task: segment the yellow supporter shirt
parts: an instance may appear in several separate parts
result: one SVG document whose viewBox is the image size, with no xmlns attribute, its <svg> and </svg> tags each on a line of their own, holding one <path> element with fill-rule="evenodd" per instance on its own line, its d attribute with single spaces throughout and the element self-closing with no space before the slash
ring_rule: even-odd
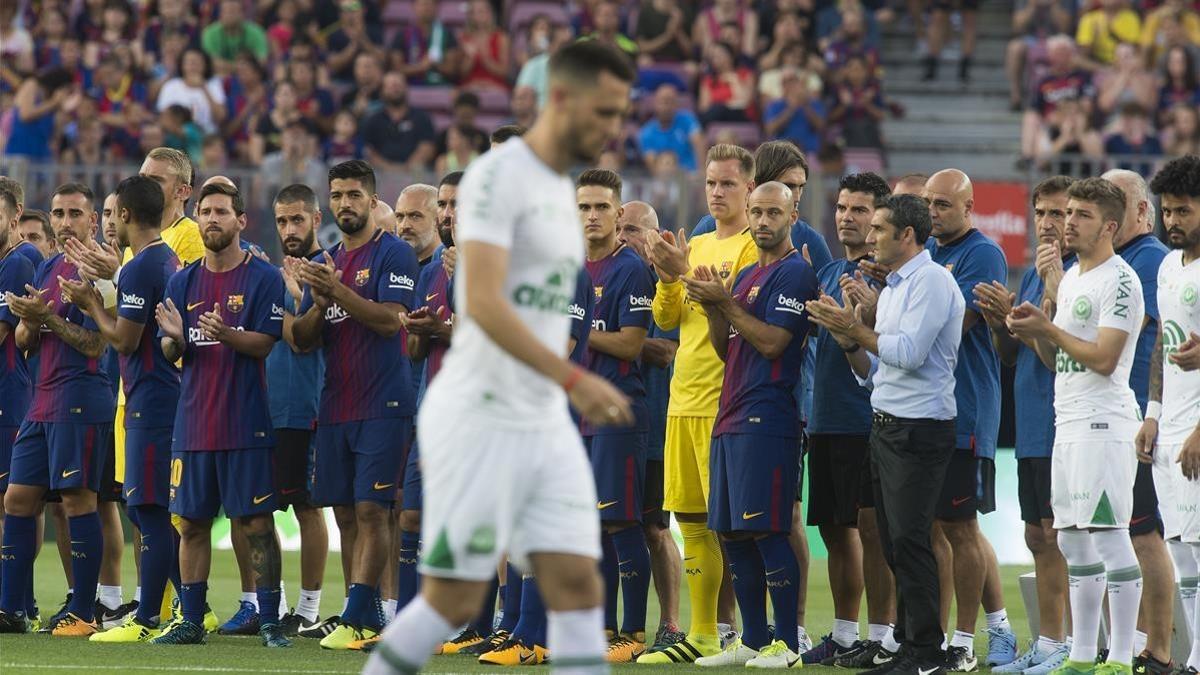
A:
<svg viewBox="0 0 1200 675">
<path fill-rule="evenodd" d="M 1086 55 L 1104 64 L 1113 64 L 1116 48 L 1120 42 L 1138 44 L 1141 34 L 1141 21 L 1138 14 L 1130 9 L 1122 9 L 1111 19 L 1101 10 L 1097 9 L 1083 15 L 1080 19 L 1075 39 Z"/>
<path fill-rule="evenodd" d="M 161 231 L 161 238 L 180 260 L 181 264 L 186 265 L 204 256 L 204 247 L 198 224 L 188 216 L 182 216 L 169 227 Z M 125 452 L 125 439 L 124 416 L 125 396 L 122 382 L 118 388 L 117 408 L 114 425 L 115 456 L 114 469 L 116 480 L 122 483 L 124 478 Z M 122 266 L 132 261 L 133 253 L 131 247 L 125 247 L 122 258 Z"/>
<path fill-rule="evenodd" d="M 668 416 L 716 417 L 724 370 L 724 362 L 718 357 L 709 340 L 707 316 L 700 306 L 687 300 L 683 282 L 669 283 L 658 281 L 652 316 L 663 330 L 680 329 L 680 340 L 671 381 Z M 689 261 L 692 266 L 714 266 L 729 286 L 741 270 L 757 262 L 759 252 L 748 229 L 732 237 L 718 239 L 716 233 L 707 233 L 691 239 Z"/>
</svg>

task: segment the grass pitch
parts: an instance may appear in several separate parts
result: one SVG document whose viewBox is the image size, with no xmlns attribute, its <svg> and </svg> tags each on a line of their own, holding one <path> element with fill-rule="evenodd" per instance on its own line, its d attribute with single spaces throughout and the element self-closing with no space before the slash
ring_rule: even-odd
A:
<svg viewBox="0 0 1200 675">
<path fill-rule="evenodd" d="M 43 675 L 47 673 L 132 674 L 152 673 L 259 674 L 358 674 L 366 658 L 363 654 L 322 651 L 315 640 L 296 639 L 294 649 L 268 650 L 254 637 L 225 637 L 210 635 L 204 646 L 159 647 L 143 644 L 94 644 L 84 640 L 35 635 L 4 635 L 0 637 L 0 672 L 4 675 Z M 235 611 L 240 591 L 236 565 L 231 551 L 214 551 L 208 601 L 223 621 Z M 814 640 L 830 629 L 833 615 L 824 560 L 817 560 L 810 569 L 807 627 Z M 38 602 L 44 615 L 55 612 L 66 592 L 62 572 L 54 547 L 48 542 L 36 564 Z M 1016 578 L 1028 568 L 1003 567 L 1002 574 L 1010 619 L 1023 645 L 1030 638 Z M 330 553 L 320 615 L 325 616 L 341 611 L 340 555 Z M 459 673 L 496 671 L 465 656 L 434 657 L 425 670 L 429 672 Z M 284 565 L 287 594 L 294 601 L 298 593 L 298 552 L 284 552 Z M 123 571 L 126 600 L 136 585 L 133 562 L 127 555 Z M 614 668 L 615 672 L 697 669 L 693 666 L 628 666 Z M 982 615 L 977 623 L 977 651 L 982 658 L 987 649 Z M 648 619 L 653 624 L 658 618 L 657 601 L 651 591 Z M 806 671 L 844 674 L 848 671 L 809 666 Z M 687 624 L 687 590 L 683 590 L 681 616 Z M 519 669 L 547 671 L 543 666 Z M 740 668 L 721 671 L 746 672 Z"/>
</svg>

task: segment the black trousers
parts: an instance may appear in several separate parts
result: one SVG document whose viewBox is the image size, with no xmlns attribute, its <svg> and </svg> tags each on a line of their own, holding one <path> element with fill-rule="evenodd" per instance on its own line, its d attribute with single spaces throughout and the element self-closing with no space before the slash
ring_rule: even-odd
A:
<svg viewBox="0 0 1200 675">
<path fill-rule="evenodd" d="M 944 635 L 939 614 L 939 586 L 937 565 L 931 546 L 931 530 L 947 467 L 955 447 L 955 421 L 898 418 L 882 413 L 875 413 L 870 436 L 870 461 L 877 520 L 884 556 L 895 577 L 897 596 L 897 619 L 894 635 L 906 652 L 924 658 L 941 658 Z"/>
</svg>

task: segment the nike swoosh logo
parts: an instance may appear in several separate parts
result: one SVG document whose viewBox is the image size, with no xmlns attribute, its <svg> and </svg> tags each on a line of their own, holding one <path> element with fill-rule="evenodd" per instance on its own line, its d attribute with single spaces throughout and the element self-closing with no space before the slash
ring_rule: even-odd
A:
<svg viewBox="0 0 1200 675">
<path fill-rule="evenodd" d="M 523 664 L 533 664 L 536 660 L 536 652 L 531 651 L 520 654 L 520 662 Z"/>
<path fill-rule="evenodd" d="M 126 492 L 126 497 L 130 496 L 136 491 L 137 487 L 129 488 Z"/>
<path fill-rule="evenodd" d="M 187 305 L 186 309 L 188 310 L 186 311 L 192 311 L 192 310 L 205 303 L 202 301 L 200 302 L 192 303 Z"/>
<path fill-rule="evenodd" d="M 918 675 L 930 675 L 940 669 L 937 667 L 926 669 L 918 669 Z"/>
<path fill-rule="evenodd" d="M 597 502 L 597 508 L 601 510 L 605 509 L 617 503 L 617 501 L 613 501 L 609 502 Z"/>
<path fill-rule="evenodd" d="M 81 471 L 77 469 L 75 470 L 68 471 L 64 470 L 60 476 L 64 479 L 68 478 L 73 475 Z"/>
<path fill-rule="evenodd" d="M 256 506 L 261 504 L 271 497 L 273 493 L 269 493 L 261 497 L 257 496 L 253 498 L 253 502 Z"/>
<path fill-rule="evenodd" d="M 1143 516 L 1131 519 L 1130 525 L 1134 525 L 1138 524 L 1147 520 L 1152 516 Z"/>
<path fill-rule="evenodd" d="M 765 572 L 766 576 L 768 576 L 776 574 L 784 570 L 784 568 L 777 568 L 777 569 Z"/>
<path fill-rule="evenodd" d="M 743 520 L 749 520 L 759 516 L 763 515 L 764 512 L 760 512 L 748 513 L 744 512 L 742 515 Z"/>
<path fill-rule="evenodd" d="M 382 484 L 376 481 L 372 487 L 376 490 L 383 490 L 393 486 L 395 484 L 391 483 Z"/>
<path fill-rule="evenodd" d="M 3 479 L 9 475 L 9 472 L 5 472 L 1 474 L 0 475 L 0 479 Z"/>
<path fill-rule="evenodd" d="M 885 657 L 881 659 L 879 654 L 877 653 L 872 659 L 873 665 L 879 666 L 887 664 L 893 662 L 893 657 Z"/>
<path fill-rule="evenodd" d="M 970 497 L 963 497 L 959 498 L 954 498 L 951 500 L 952 506 L 957 507 L 964 503 L 970 499 Z"/>
<path fill-rule="evenodd" d="M 437 292 L 432 294 L 428 295 L 424 298 L 426 302 L 430 301 L 438 296 Z"/>
</svg>

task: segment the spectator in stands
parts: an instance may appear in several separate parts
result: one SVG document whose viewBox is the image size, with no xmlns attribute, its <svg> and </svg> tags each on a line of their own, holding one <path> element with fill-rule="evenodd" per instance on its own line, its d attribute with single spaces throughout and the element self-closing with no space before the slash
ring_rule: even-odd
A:
<svg viewBox="0 0 1200 675">
<path fill-rule="evenodd" d="M 310 12 L 302 12 L 297 0 L 280 0 L 274 7 L 274 21 L 266 30 L 271 49 L 271 59 L 276 62 L 286 59 L 294 42 L 301 39 L 307 40 L 318 34 L 318 30 L 314 15 Z"/>
<path fill-rule="evenodd" d="M 326 46 L 328 51 L 327 62 L 330 74 L 335 79 L 342 82 L 349 82 L 353 80 L 355 58 L 361 54 L 369 54 L 384 62 L 387 56 L 383 46 L 384 39 L 381 24 L 367 24 L 361 0 L 342 0 L 338 3 L 339 17 L 337 28 L 329 36 Z"/>
<path fill-rule="evenodd" d="M 155 122 L 150 122 L 143 125 L 139 132 L 138 141 L 139 143 L 138 152 L 133 156 L 138 157 L 143 157 L 149 153 L 155 147 L 165 146 L 165 136 L 160 125 Z"/>
<path fill-rule="evenodd" d="M 684 13 L 676 0 L 642 0 L 638 14 L 634 36 L 637 43 L 639 55 L 639 64 L 644 67 L 656 62 L 683 62 L 689 58 L 692 47 L 690 32 Z"/>
<path fill-rule="evenodd" d="M 651 177 L 642 194 L 642 199 L 653 205 L 663 226 L 669 230 L 674 230 L 673 226 L 680 223 L 681 215 L 680 210 L 683 204 L 682 185 L 683 178 L 677 157 L 674 152 L 666 151 L 656 154 L 650 163 Z"/>
<path fill-rule="evenodd" d="M 444 175 L 449 172 L 465 170 L 468 164 L 480 155 L 480 151 L 474 141 L 473 134 L 477 130 L 470 127 L 464 128 L 452 123 L 443 133 L 443 140 L 446 150 L 440 154 L 435 162 L 435 174 Z"/>
<path fill-rule="evenodd" d="M 653 168 L 656 156 L 669 151 L 675 158 L 679 166 L 685 171 L 693 173 L 699 169 L 699 159 L 705 156 L 707 145 L 702 127 L 693 111 L 679 108 L 679 92 L 672 86 L 664 83 L 655 91 L 653 105 L 654 116 L 641 127 L 639 134 L 640 152 L 648 168 Z"/>
<path fill-rule="evenodd" d="M 32 34 L 33 40 L 33 56 L 34 68 L 41 68 L 58 65 L 62 42 L 68 37 L 68 24 L 66 16 L 63 12 L 53 9 L 42 11 Z"/>
<path fill-rule="evenodd" d="M 1200 156 L 1200 108 L 1194 105 L 1177 104 L 1169 110 L 1169 125 L 1163 131 L 1161 135 L 1161 141 L 1167 156 L 1176 157 L 1191 154 Z"/>
<path fill-rule="evenodd" d="M 865 23 L 866 40 L 869 45 L 877 49 L 882 45 L 881 35 L 878 23 L 873 12 L 860 0 L 838 0 L 820 11 L 817 18 L 816 35 L 816 43 L 820 49 L 824 49 L 836 36 L 846 16 L 853 14 L 861 15 Z"/>
<path fill-rule="evenodd" d="M 1099 7 L 1087 12 L 1080 18 L 1076 32 L 1076 42 L 1083 51 L 1081 55 L 1084 61 L 1094 68 L 1112 64 L 1115 58 L 1117 44 L 1124 42 L 1137 44 L 1141 35 L 1141 21 L 1139 15 L 1127 5 L 1126 0 L 1100 0 Z"/>
<path fill-rule="evenodd" d="M 1141 35 L 1140 44 L 1144 52 L 1147 68 L 1154 68 L 1171 45 L 1168 26 L 1178 29 L 1191 44 L 1200 47 L 1200 15 L 1183 0 L 1167 0 L 1146 15 Z"/>
<path fill-rule="evenodd" d="M 721 41 L 721 31 L 724 26 L 730 25 L 736 28 L 738 40 L 734 43 L 735 55 L 753 59 L 758 53 L 757 41 L 759 30 L 758 15 L 754 10 L 746 7 L 742 0 L 716 0 L 713 4 L 698 14 L 692 27 L 692 39 L 695 47 L 703 53 L 708 53 L 710 46 Z"/>
<path fill-rule="evenodd" d="M 784 64 L 784 52 L 798 46 L 802 50 L 803 56 L 802 62 L 813 60 L 823 62 L 818 55 L 808 50 L 808 41 L 802 29 L 801 22 L 798 14 L 794 12 L 779 14 L 774 24 L 771 39 L 767 48 L 759 55 L 757 63 L 760 71 L 764 71 L 779 68 Z"/>
<path fill-rule="evenodd" d="M 225 119 L 226 114 L 224 90 L 219 79 L 213 76 L 212 65 L 209 57 L 205 52 L 195 48 L 189 48 L 184 51 L 179 60 L 178 75 L 164 83 L 158 94 L 156 106 L 161 111 L 174 104 L 179 104 L 189 109 L 196 124 L 206 133 L 211 133 L 217 130 L 217 125 Z"/>
<path fill-rule="evenodd" d="M 190 3 L 185 0 L 157 0 L 157 14 L 151 17 L 142 32 L 142 52 L 141 67 L 148 70 L 152 69 L 162 55 L 164 38 L 171 35 L 183 35 L 188 43 L 195 41 L 199 36 L 199 28 L 191 13 Z"/>
<path fill-rule="evenodd" d="M 759 72 L 758 92 L 761 100 L 765 104 L 784 97 L 783 79 L 789 75 L 795 75 L 808 82 L 810 88 L 824 88 L 821 73 L 825 72 L 825 63 L 819 56 L 807 50 L 803 42 L 795 41 L 787 45 L 782 51 L 777 66 Z"/>
<path fill-rule="evenodd" d="M 563 45 L 574 39 L 574 35 L 568 25 L 555 26 L 552 30 L 549 44 L 545 49 L 530 57 L 520 69 L 516 82 L 516 88 L 530 87 L 535 91 L 537 110 L 545 105 L 548 94 L 548 67 L 550 55 Z M 540 48 L 542 45 L 541 41 L 534 42 L 534 35 L 530 34 L 526 40 L 527 44 L 533 43 L 533 46 Z M 517 94 L 514 90 L 514 99 Z"/>
<path fill-rule="evenodd" d="M 435 155 L 440 156 L 448 152 L 448 137 L 449 128 L 455 128 L 462 135 L 466 136 L 470 146 L 479 152 L 484 152 L 489 146 L 489 133 L 479 128 L 477 124 L 477 119 L 480 109 L 480 101 L 478 95 L 469 91 L 464 91 L 456 95 L 452 105 L 452 119 L 449 127 L 438 134 L 435 146 Z M 438 172 L 440 175 L 445 172 Z"/>
<path fill-rule="evenodd" d="M 554 25 L 546 14 L 538 13 L 531 18 L 523 33 L 517 39 L 513 47 L 515 63 L 518 70 L 523 70 L 526 63 L 540 55 L 547 54 L 551 51 L 551 42 L 553 38 Z"/>
<path fill-rule="evenodd" d="M 233 61 L 242 51 L 247 51 L 264 64 L 269 54 L 269 46 L 264 29 L 256 23 L 246 19 L 244 6 L 241 0 L 220 0 L 220 21 L 207 26 L 202 33 L 201 43 L 205 52 L 214 62 L 220 72 L 232 71 Z"/>
<path fill-rule="evenodd" d="M 821 93 L 820 88 L 812 89 L 808 78 L 798 73 L 788 73 L 783 76 L 784 97 L 769 102 L 764 112 L 764 130 L 771 139 L 783 139 L 792 141 L 805 153 L 814 153 L 819 149 L 828 109 L 820 97 Z"/>
<path fill-rule="evenodd" d="M 462 55 L 454 31 L 446 27 L 438 17 L 438 9 L 436 0 L 416 0 L 413 5 L 413 20 L 398 31 L 391 44 L 391 68 L 403 72 L 410 82 L 417 85 L 443 85 L 452 82 L 459 72 Z"/>
<path fill-rule="evenodd" d="M 461 85 L 468 88 L 491 88 L 505 90 L 509 88 L 508 78 L 509 74 L 510 52 L 509 38 L 497 25 L 494 9 L 488 0 L 470 0 L 468 6 L 467 23 L 460 37 L 460 44 L 464 54 L 460 69 Z"/>
<path fill-rule="evenodd" d="M 1113 68 L 1102 70 L 1098 77 L 1098 87 L 1097 108 L 1103 119 L 1111 120 L 1116 110 L 1127 103 L 1137 103 L 1145 110 L 1154 110 L 1158 92 L 1158 83 L 1154 74 L 1146 68 L 1136 46 L 1128 43 L 1122 43 L 1116 47 Z"/>
<path fill-rule="evenodd" d="M 518 125 L 527 129 L 531 127 L 537 116 L 539 107 L 537 94 L 532 86 L 518 85 L 514 90 L 510 102 L 510 111 L 511 117 L 509 123 Z"/>
<path fill-rule="evenodd" d="M 959 12 L 961 24 L 961 36 L 960 40 L 958 78 L 964 84 L 970 81 L 970 70 L 977 37 L 977 20 L 979 0 L 932 0 L 932 14 L 927 35 L 928 52 L 924 60 L 925 70 L 922 81 L 932 81 L 937 79 L 937 72 L 942 50 L 946 43 L 950 29 L 950 15 L 954 10 Z"/>
<path fill-rule="evenodd" d="M 335 115 L 333 133 L 324 143 L 322 149 L 322 157 L 327 166 L 333 166 L 352 159 L 362 159 L 364 155 L 364 145 L 358 130 L 358 121 L 354 114 L 347 110 L 341 110 Z"/>
<path fill-rule="evenodd" d="M 136 102 L 144 104 L 148 102 L 148 91 L 144 83 L 132 71 L 129 64 L 116 55 L 110 54 L 101 61 L 93 76 L 93 87 L 86 93 L 96 104 L 100 120 L 106 127 L 116 127 L 124 124 L 123 109 L 128 103 Z"/>
<path fill-rule="evenodd" d="M 736 66 L 734 49 L 723 42 L 712 42 L 707 49 L 706 72 L 700 83 L 698 105 L 701 119 L 707 124 L 713 122 L 750 122 L 749 110 L 753 102 L 754 88 L 754 74 L 749 68 Z"/>
<path fill-rule="evenodd" d="M 101 164 L 107 162 L 104 144 L 105 136 L 104 127 L 95 117 L 82 118 L 78 123 L 74 137 L 59 154 L 58 158 L 60 163 L 68 166 L 91 165 Z"/>
<path fill-rule="evenodd" d="M 273 91 L 271 108 L 268 113 L 259 117 L 250 139 L 248 159 L 253 166 L 261 165 L 266 155 L 276 152 L 281 148 L 283 130 L 302 116 L 298 109 L 295 88 L 289 81 L 283 81 L 276 84 Z"/>
<path fill-rule="evenodd" d="M 378 168 L 389 170 L 404 170 L 413 171 L 424 168 L 434 159 L 435 137 L 432 123 L 426 112 L 409 107 L 407 96 L 407 84 L 402 73 L 392 71 L 384 76 L 382 94 L 383 108 L 367 117 L 362 123 L 362 134 L 368 160 Z"/>
<path fill-rule="evenodd" d="M 251 132 L 268 105 L 268 90 L 266 82 L 266 72 L 253 56 L 244 52 L 235 59 L 234 73 L 232 77 L 226 79 L 224 83 L 228 115 L 226 120 L 221 126 L 221 133 L 235 150 L 239 158 L 248 157 Z"/>
<path fill-rule="evenodd" d="M 861 56 L 851 56 L 842 71 L 839 83 L 834 88 L 834 99 L 828 120 L 838 125 L 843 143 L 846 147 L 883 149 L 883 139 L 880 125 L 886 113 L 884 100 L 878 84 L 872 82 L 866 61 Z"/>
<path fill-rule="evenodd" d="M 129 40 L 133 38 L 136 25 L 132 9 L 125 0 L 106 0 L 102 5 L 101 20 L 98 33 L 89 34 L 84 51 L 84 61 L 90 66 L 95 66 L 101 59 L 110 54 L 116 49 L 126 45 Z"/>
<path fill-rule="evenodd" d="M 866 39 L 864 15 L 860 12 L 848 12 L 843 14 L 843 22 L 823 51 L 825 63 L 835 79 L 851 57 L 858 57 L 862 59 L 869 73 L 869 79 L 877 81 L 880 73 L 878 49 L 870 44 Z"/>
<path fill-rule="evenodd" d="M 179 76 L 179 66 L 183 52 L 191 45 L 191 40 L 184 33 L 171 33 L 163 35 L 162 48 L 157 61 L 149 68 L 148 73 L 152 82 L 151 91 L 155 94 L 169 80 Z M 71 42 L 65 41 L 63 51 L 64 68 L 69 58 Z"/>
<path fill-rule="evenodd" d="M 266 177 L 270 185 L 264 194 L 275 194 L 280 186 L 298 183 L 309 185 L 320 185 L 322 180 L 326 180 L 328 168 L 317 155 L 317 128 L 305 118 L 295 118 L 283 131 L 279 148 L 265 157 L 259 175 Z"/>
<path fill-rule="evenodd" d="M 224 171 L 228 168 L 229 163 L 224 139 L 218 135 L 214 134 L 205 137 L 202 143 L 201 158 L 198 164 L 199 169 L 208 174 Z"/>
<path fill-rule="evenodd" d="M 1081 155 L 1098 159 L 1103 153 L 1103 141 L 1099 133 L 1092 129 L 1085 107 L 1079 99 L 1064 99 L 1053 107 L 1040 131 L 1040 136 L 1037 147 L 1037 156 L 1043 169 L 1060 174 L 1082 177 L 1091 173 L 1091 163 L 1086 163 L 1076 167 L 1068 161 L 1063 162 L 1057 169 L 1052 168 L 1048 158 L 1064 155 Z"/>
<path fill-rule="evenodd" d="M 1039 61 L 1044 57 L 1047 39 L 1054 34 L 1065 34 L 1072 28 L 1072 6 L 1068 0 L 1017 0 L 1012 20 L 1012 28 L 1015 35 L 1008 43 L 1005 59 L 1005 69 L 1009 84 L 1011 110 L 1015 112 L 1021 110 L 1026 94 L 1024 79 L 1026 67 L 1030 60 Z"/>
<path fill-rule="evenodd" d="M 638 46 L 636 42 L 620 32 L 620 14 L 618 4 L 613 0 L 602 0 L 594 6 L 593 15 L 594 30 L 580 39 L 596 40 L 613 46 L 625 53 L 632 59 L 636 59 L 638 52 Z"/>
<path fill-rule="evenodd" d="M 358 118 L 362 118 L 377 111 L 383 105 L 380 101 L 384 73 L 381 59 L 372 54 L 362 53 L 357 56 L 354 63 L 354 86 L 342 96 L 341 107 L 350 109 Z"/>
<path fill-rule="evenodd" d="M 73 84 L 71 73 L 62 68 L 52 68 L 39 72 L 36 76 L 28 77 L 20 84 L 15 97 L 15 113 L 4 154 L 25 156 L 35 160 L 49 160 L 53 155 L 51 144 L 55 137 L 57 115 L 72 112 L 81 102 L 82 96 Z"/>
<path fill-rule="evenodd" d="M 21 77 L 34 71 L 33 55 L 34 45 L 32 37 L 29 32 L 17 24 L 18 2 L 2 2 L 0 6 L 0 74 L 5 82 L 14 89 L 19 86 Z"/>
<path fill-rule="evenodd" d="M 1120 108 L 1117 123 L 1117 132 L 1105 139 L 1104 150 L 1107 155 L 1138 155 L 1150 157 L 1158 157 L 1163 155 L 1163 146 L 1158 136 L 1153 133 L 1147 110 L 1137 103 L 1132 101 L 1123 104 Z M 1127 161 L 1117 164 L 1121 168 L 1136 171 L 1144 176 L 1149 175 L 1152 169 L 1152 164 L 1147 162 L 1133 165 Z"/>
<path fill-rule="evenodd" d="M 1158 95 L 1158 104 L 1162 123 L 1166 122 L 1166 113 L 1180 104 L 1194 106 L 1200 105 L 1200 78 L 1197 73 L 1197 61 L 1185 47 L 1175 46 L 1166 53 L 1162 77 L 1163 83 Z"/>
<path fill-rule="evenodd" d="M 177 149 L 187 154 L 193 162 L 198 162 L 201 158 L 204 133 L 194 122 L 189 109 L 179 104 L 173 104 L 160 112 L 158 121 L 164 135 L 164 145 Z"/>
<path fill-rule="evenodd" d="M 294 87 L 296 99 L 296 106 L 300 114 L 313 123 L 323 135 L 330 129 L 335 108 L 332 94 L 327 90 L 318 86 L 316 66 L 312 62 L 305 60 L 292 60 L 287 65 L 288 80 Z"/>
<path fill-rule="evenodd" d="M 109 161 L 117 161 L 124 160 L 131 161 L 144 157 L 145 153 L 140 151 L 140 138 L 143 125 L 154 119 L 147 106 L 139 102 L 133 102 L 123 108 L 122 117 L 123 121 L 120 126 L 110 128 L 106 143 Z"/>
<path fill-rule="evenodd" d="M 1064 35 L 1057 35 L 1047 40 L 1047 53 L 1048 71 L 1035 86 L 1030 104 L 1023 116 L 1021 166 L 1027 166 L 1037 152 L 1038 139 L 1044 136 L 1045 127 L 1057 106 L 1065 101 L 1078 101 L 1085 117 L 1091 114 L 1095 91 L 1091 74 L 1075 65 L 1076 49 L 1072 39 Z"/>
</svg>

